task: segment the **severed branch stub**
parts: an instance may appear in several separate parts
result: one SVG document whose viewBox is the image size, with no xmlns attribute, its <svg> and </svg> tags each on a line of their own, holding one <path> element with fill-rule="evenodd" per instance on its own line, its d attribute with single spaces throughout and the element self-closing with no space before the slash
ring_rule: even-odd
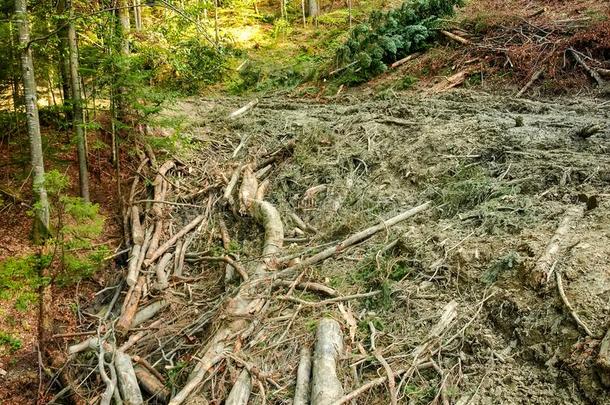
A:
<svg viewBox="0 0 610 405">
<path fill-rule="evenodd" d="M 343 349 L 343 339 L 339 323 L 333 319 L 329 318 L 324 318 L 320 320 L 318 327 L 314 352 L 312 375 L 311 398 L 311 405 L 330 405 L 343 396 L 343 388 L 337 376 L 336 367 L 336 358 Z"/>
</svg>

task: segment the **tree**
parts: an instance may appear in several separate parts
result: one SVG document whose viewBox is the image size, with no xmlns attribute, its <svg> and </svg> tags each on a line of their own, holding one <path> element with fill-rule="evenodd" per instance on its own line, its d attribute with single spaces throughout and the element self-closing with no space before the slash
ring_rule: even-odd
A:
<svg viewBox="0 0 610 405">
<path fill-rule="evenodd" d="M 68 34 L 69 60 L 73 114 L 73 123 L 77 144 L 77 151 L 79 167 L 79 183 L 81 196 L 86 202 L 90 202 L 88 173 L 85 141 L 81 83 L 79 71 L 78 46 L 77 43 L 73 9 L 71 0 L 67 0 L 67 6 L 69 11 Z"/>
<path fill-rule="evenodd" d="M 22 78 L 24 89 L 28 131 L 30 146 L 31 161 L 33 176 L 33 189 L 36 202 L 34 212 L 35 217 L 34 232 L 34 239 L 38 240 L 47 233 L 49 226 L 49 204 L 45 184 L 45 175 L 39 117 L 37 103 L 36 85 L 32 55 L 30 47 L 30 37 L 27 6 L 27 0 L 15 0 L 15 17 L 19 31 L 19 44 L 21 52 Z"/>
</svg>

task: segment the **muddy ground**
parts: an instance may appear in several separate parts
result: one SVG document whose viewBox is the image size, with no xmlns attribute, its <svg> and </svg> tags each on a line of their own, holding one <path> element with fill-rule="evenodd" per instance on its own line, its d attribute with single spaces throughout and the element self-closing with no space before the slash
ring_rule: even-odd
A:
<svg viewBox="0 0 610 405">
<path fill-rule="evenodd" d="M 336 103 L 318 103 L 285 99 L 264 99 L 244 117 L 230 122 L 225 115 L 248 100 L 232 99 L 219 101 L 191 100 L 179 104 L 174 113 L 187 118 L 180 136 L 191 143 L 190 164 L 200 166 L 202 160 L 245 162 L 295 140 L 295 152 L 272 169 L 269 199 L 280 209 L 290 238 L 288 252 L 337 240 L 430 199 L 435 208 L 307 271 L 307 278 L 328 284 L 343 294 L 382 290 L 380 298 L 348 302 L 359 326 L 351 339 L 348 322 L 335 305 L 302 309 L 291 322 L 296 305 L 278 302 L 269 317 L 282 319 L 264 324 L 246 353 L 250 361 L 280 379 L 280 389 L 267 390 L 266 397 L 273 403 L 289 403 L 300 345 L 312 345 L 316 319 L 329 315 L 344 324 L 346 348 L 339 366 L 346 393 L 385 371 L 370 353 L 372 324 L 376 331 L 376 345 L 394 370 L 409 364 L 410 351 L 425 338 L 449 301 L 458 301 L 458 319 L 445 342 L 435 359 L 444 374 L 425 369 L 400 385 L 400 403 L 441 403 L 440 387 L 450 402 L 464 404 L 521 403 L 553 404 L 608 403 L 610 396 L 599 380 L 604 372 L 595 365 L 599 342 L 607 331 L 610 311 L 610 119 L 610 103 L 592 99 L 540 101 L 483 95 L 459 91 L 436 97 L 398 96 L 384 100 L 343 99 Z M 562 273 L 566 296 L 594 336 L 588 337 L 569 314 L 552 279 L 547 289 L 531 285 L 531 271 L 554 233 L 566 209 L 589 201 L 585 216 L 571 227 L 554 270 Z M 260 230 L 240 218 L 226 214 L 242 260 L 255 257 L 260 245 Z M 291 234 L 290 212 L 295 212 L 320 231 L 309 238 Z M 358 403 L 389 403 L 385 385 L 359 398 Z M 306 191 L 321 184 L 326 188 L 311 197 Z M 244 145 L 233 158 L 231 154 L 243 139 Z M 396 247 L 383 249 L 396 238 Z M 597 131 L 586 131 L 595 124 Z"/>
<path fill-rule="evenodd" d="M 255 317 L 247 339 L 235 343 L 236 349 L 210 371 L 190 404 L 222 404 L 245 363 L 256 378 L 250 403 L 289 404 L 292 400 L 300 348 L 313 345 L 318 320 L 330 316 L 342 324 L 345 347 L 338 362 L 338 374 L 346 393 L 376 378 L 411 366 L 415 347 L 427 341 L 435 354 L 408 377 L 395 379 L 399 404 L 602 404 L 609 403 L 608 372 L 597 364 L 600 343 L 607 330 L 610 311 L 610 154 L 610 103 L 593 99 L 538 101 L 456 91 L 433 97 L 407 94 L 376 100 L 345 96 L 327 103 L 276 97 L 261 99 L 256 107 L 235 120 L 226 117 L 250 99 L 185 100 L 165 111 L 165 122 L 182 122 L 179 132 L 160 131 L 154 146 L 158 159 L 176 159 L 180 167 L 167 175 L 172 190 L 168 198 L 183 205 L 168 205 L 166 213 L 172 222 L 166 233 L 174 233 L 203 211 L 205 217 L 184 257 L 187 263 L 181 278 L 172 279 L 171 288 L 162 293 L 149 288 L 139 305 L 164 299 L 169 305 L 149 323 L 162 318 L 162 328 L 138 327 L 146 335 L 128 351 L 152 364 L 173 394 L 183 387 L 197 361 L 197 350 L 206 344 L 226 315 L 225 302 L 240 281 L 225 281 L 225 265 L 202 258 L 230 253 L 250 272 L 259 260 L 264 231 L 255 221 L 221 204 L 223 190 L 236 167 L 274 156 L 267 199 L 279 209 L 285 227 L 284 257 L 303 257 L 417 205 L 431 200 L 432 208 L 306 270 L 301 279 L 323 283 L 344 296 L 378 291 L 378 295 L 350 299 L 339 305 L 316 293 L 298 290 L 287 300 L 288 287 L 264 288 L 265 310 Z M 543 288 L 532 282 L 535 266 L 567 211 L 582 206 L 585 214 L 572 223 L 561 242 L 560 254 L 554 257 L 554 271 L 562 276 L 566 298 L 590 333 L 578 325 L 560 296 L 553 277 Z M 69 366 L 68 377 L 79 381 L 80 396 L 92 401 L 103 389 L 96 372 L 97 358 L 88 354 Z M 353 404 L 390 404 L 388 385 L 380 385 L 359 396 Z M 440 336 L 429 335 L 448 304 L 457 303 L 457 317 Z M 115 293 L 111 290 L 98 294 L 84 314 L 97 314 Z M 226 221 L 232 242 L 223 249 L 219 236 L 219 217 Z M 299 232 L 291 214 L 296 213 L 313 229 Z M 61 350 L 83 338 L 68 339 Z M 154 285 L 153 272 L 146 270 L 150 285 Z M 90 330 L 92 322 L 83 322 L 82 331 Z"/>
</svg>

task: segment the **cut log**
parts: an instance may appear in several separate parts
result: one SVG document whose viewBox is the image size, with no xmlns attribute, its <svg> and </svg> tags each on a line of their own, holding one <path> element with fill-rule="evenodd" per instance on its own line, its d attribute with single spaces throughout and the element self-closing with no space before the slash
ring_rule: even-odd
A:
<svg viewBox="0 0 610 405">
<path fill-rule="evenodd" d="M 144 241 L 144 232 L 140 220 L 140 215 L 139 208 L 135 205 L 131 207 L 131 217 L 132 239 L 135 244 L 142 245 Z"/>
<path fill-rule="evenodd" d="M 115 353 L 115 365 L 121 396 L 125 404 L 132 405 L 139 405 L 144 403 L 143 398 L 138 383 L 132 361 L 130 356 L 121 351 L 116 350 Z"/>
<path fill-rule="evenodd" d="M 342 335 L 339 323 L 333 319 L 329 318 L 323 318 L 319 322 L 314 353 L 312 373 L 311 405 L 328 405 L 333 403 L 343 396 L 343 388 L 337 376 L 336 367 L 336 358 L 343 349 L 343 342 Z"/>
<path fill-rule="evenodd" d="M 242 172 L 242 181 L 239 193 L 240 209 L 240 213 L 244 214 L 248 212 L 252 204 L 256 197 L 258 186 L 258 182 L 255 176 L 251 165 L 246 165 Z"/>
<path fill-rule="evenodd" d="M 309 402 L 311 371 L 311 350 L 307 347 L 302 347 L 300 355 L 300 359 L 297 371 L 297 375 L 293 405 L 308 405 Z"/>
<path fill-rule="evenodd" d="M 450 89 L 462 84 L 465 80 L 470 72 L 469 70 L 463 70 L 447 78 L 443 78 L 445 79 L 431 88 L 431 92 L 436 93 L 442 92 Z"/>
<path fill-rule="evenodd" d="M 251 377 L 249 373 L 246 369 L 243 369 L 232 388 L 225 402 L 225 405 L 247 405 L 251 393 L 252 387 L 252 381 Z"/>
<path fill-rule="evenodd" d="M 544 253 L 538 259 L 532 272 L 532 281 L 535 286 L 541 286 L 549 282 L 552 276 L 554 269 L 554 264 L 560 257 L 563 251 L 567 246 L 567 236 L 570 231 L 573 224 L 582 218 L 584 214 L 584 205 L 569 207 L 561 220 L 559 225 L 547 246 Z"/>
</svg>

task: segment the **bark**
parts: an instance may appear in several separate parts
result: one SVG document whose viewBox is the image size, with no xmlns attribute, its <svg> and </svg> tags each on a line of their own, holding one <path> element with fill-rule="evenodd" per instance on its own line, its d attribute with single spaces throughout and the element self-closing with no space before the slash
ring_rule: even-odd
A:
<svg viewBox="0 0 610 405">
<path fill-rule="evenodd" d="M 88 173 L 84 129 L 83 104 L 82 96 L 81 81 L 79 72 L 78 47 L 74 22 L 73 17 L 73 8 L 70 0 L 66 3 L 69 8 L 70 21 L 68 27 L 69 62 L 73 115 L 73 124 L 77 145 L 77 151 L 79 167 L 79 184 L 81 197 L 87 202 L 90 202 Z"/>
<path fill-rule="evenodd" d="M 313 362 L 311 400 L 311 405 L 326 405 L 331 404 L 343 396 L 343 389 L 336 372 L 336 358 L 343 349 L 343 344 L 341 331 L 339 323 L 333 319 L 329 318 L 324 318 L 320 320 L 318 328 Z"/>
<path fill-rule="evenodd" d="M 148 393 L 157 398 L 164 403 L 166 402 L 170 395 L 169 391 L 157 377 L 143 367 L 139 366 L 135 366 L 134 370 L 136 377 L 140 384 Z"/>
<path fill-rule="evenodd" d="M 128 331 L 131 327 L 138 308 L 139 303 L 142 296 L 142 291 L 144 286 L 145 280 L 145 276 L 140 276 L 136 284 L 133 288 L 128 298 L 129 298 L 125 303 L 124 309 L 116 325 L 116 328 L 119 332 L 124 333 Z"/>
<path fill-rule="evenodd" d="M 225 402 L 225 405 L 247 405 L 251 392 L 252 388 L 252 379 L 249 373 L 246 369 L 243 369 L 235 383 L 232 388 Z"/>
<path fill-rule="evenodd" d="M 140 2 L 139 0 L 133 0 L 133 6 L 134 22 L 134 26 L 136 31 L 141 31 L 142 29 L 142 17 L 141 13 L 142 11 L 141 7 Z"/>
<path fill-rule="evenodd" d="M 118 3 L 119 8 L 118 13 L 120 23 L 121 35 L 121 52 L 123 56 L 129 56 L 130 53 L 129 36 L 131 28 L 130 23 L 129 3 L 128 0 L 119 0 Z"/>
<path fill-rule="evenodd" d="M 136 327 L 145 322 L 153 318 L 156 314 L 169 305 L 167 301 L 163 300 L 159 300 L 145 307 L 136 313 L 131 324 L 131 327 Z"/>
<path fill-rule="evenodd" d="M 19 27 L 19 43 L 21 50 L 22 79 L 24 87 L 27 121 L 33 177 L 33 185 L 36 202 L 35 207 L 35 218 L 34 233 L 35 239 L 39 239 L 46 234 L 49 227 L 49 204 L 46 189 L 44 183 L 44 178 L 45 174 L 40 127 L 37 104 L 36 85 L 34 74 L 34 69 L 31 51 L 29 46 L 30 36 L 26 0 L 15 0 L 15 15 L 17 23 Z"/>
<path fill-rule="evenodd" d="M 309 403 L 311 368 L 311 352 L 309 348 L 303 347 L 301 351 L 300 359 L 297 371 L 297 377 L 293 405 L 308 405 Z"/>
<path fill-rule="evenodd" d="M 72 113 L 72 98 L 70 86 L 70 63 L 68 43 L 68 32 L 67 28 L 63 26 L 63 21 L 59 20 L 58 23 L 58 36 L 59 42 L 58 47 L 60 59 L 60 64 L 59 68 L 61 80 L 61 84 L 64 107 L 70 107 L 65 110 L 66 115 L 66 119 L 71 122 L 73 120 Z M 66 10 L 66 0 L 59 0 L 57 7 L 58 14 L 63 14 Z"/>
<path fill-rule="evenodd" d="M 115 364 L 121 395 L 126 405 L 138 405 L 144 403 L 143 398 L 138 383 L 132 361 L 130 356 L 119 350 L 115 351 Z"/>
<path fill-rule="evenodd" d="M 318 1 L 316 0 L 308 0 L 307 3 L 307 16 L 309 17 L 313 17 L 314 19 L 319 16 L 320 12 L 319 13 L 319 8 Z"/>
</svg>

